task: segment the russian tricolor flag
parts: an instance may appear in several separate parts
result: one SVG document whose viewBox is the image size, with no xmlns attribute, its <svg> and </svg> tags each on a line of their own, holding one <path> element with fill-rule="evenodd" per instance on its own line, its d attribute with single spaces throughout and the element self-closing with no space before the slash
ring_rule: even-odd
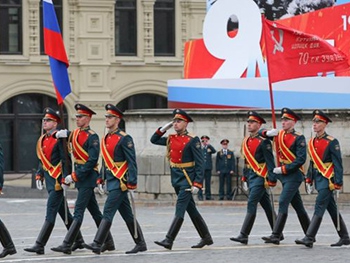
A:
<svg viewBox="0 0 350 263">
<path fill-rule="evenodd" d="M 71 93 L 71 89 L 68 74 L 68 70 L 69 64 L 64 45 L 61 33 L 57 19 L 54 7 L 52 0 L 43 0 L 44 40 L 44 44 L 45 52 L 49 57 L 51 72 L 56 93 L 58 104 L 62 104 L 66 96 Z"/>
</svg>

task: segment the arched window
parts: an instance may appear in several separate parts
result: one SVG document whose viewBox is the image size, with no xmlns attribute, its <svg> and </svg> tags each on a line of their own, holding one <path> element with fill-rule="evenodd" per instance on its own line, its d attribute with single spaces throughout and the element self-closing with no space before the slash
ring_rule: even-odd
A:
<svg viewBox="0 0 350 263">
<path fill-rule="evenodd" d="M 18 95 L 9 99 L 0 105 L 0 142 L 4 151 L 5 167 L 5 171 L 18 173 L 19 172 L 27 172 L 38 167 L 38 159 L 36 155 L 36 143 L 42 131 L 42 123 L 43 111 L 45 107 L 50 107 L 57 111 L 58 109 L 56 98 L 50 97 L 45 95 L 32 93 L 33 94 L 24 94 Z M 65 114 L 65 121 L 67 118 L 67 114 Z"/>
<path fill-rule="evenodd" d="M 163 108 L 167 108 L 167 98 L 159 95 L 144 93 L 146 94 L 139 94 L 131 96 L 127 98 L 126 98 L 117 104 L 117 107 L 123 111 L 127 110 L 136 109 L 146 109 Z M 119 126 L 121 129 L 125 130 L 125 124 L 122 120 Z"/>
</svg>

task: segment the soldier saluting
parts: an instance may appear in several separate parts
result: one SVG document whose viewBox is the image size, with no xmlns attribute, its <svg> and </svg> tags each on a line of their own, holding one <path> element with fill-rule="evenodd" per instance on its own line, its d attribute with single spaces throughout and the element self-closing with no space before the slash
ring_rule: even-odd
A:
<svg viewBox="0 0 350 263">
<path fill-rule="evenodd" d="M 339 141 L 335 138 L 327 134 L 325 130 L 328 123 L 333 122 L 325 113 L 320 110 L 315 110 L 313 113 L 313 129 L 316 133 L 316 137 L 310 139 L 308 143 L 308 152 L 310 156 L 310 163 L 306 178 L 306 183 L 312 185 L 315 181 L 315 186 L 318 193 L 316 200 L 314 214 L 311 221 L 304 238 L 295 240 L 296 244 L 302 244 L 308 247 L 312 248 L 317 233 L 326 209 L 328 211 L 340 237 L 339 241 L 330 246 L 334 246 L 350 245 L 350 241 L 347 229 L 344 221 L 337 209 L 337 204 L 335 201 L 333 193 L 341 190 L 343 183 L 343 168 Z"/>
<path fill-rule="evenodd" d="M 171 183 L 175 190 L 177 197 L 175 216 L 164 240 L 160 241 L 155 241 L 156 244 L 164 247 L 170 250 L 184 220 L 185 211 L 187 211 L 193 223 L 201 238 L 200 242 L 191 248 L 201 248 L 207 245 L 214 244 L 206 224 L 196 207 L 192 194 L 197 194 L 202 187 L 204 168 L 204 160 L 201 148 L 201 144 L 198 137 L 191 134 L 187 131 L 187 127 L 188 123 L 193 121 L 191 117 L 184 111 L 176 108 L 173 112 L 173 120 L 157 130 L 150 139 L 153 144 L 167 146 L 167 156 L 170 162 L 171 176 Z M 173 126 L 176 133 L 163 138 L 166 131 Z"/>
</svg>

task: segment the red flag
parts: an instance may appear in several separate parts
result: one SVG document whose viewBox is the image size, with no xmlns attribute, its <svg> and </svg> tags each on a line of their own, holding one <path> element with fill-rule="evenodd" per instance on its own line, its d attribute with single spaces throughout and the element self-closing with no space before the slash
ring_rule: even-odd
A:
<svg viewBox="0 0 350 263">
<path fill-rule="evenodd" d="M 275 21 L 273 22 L 263 18 L 263 31 L 266 48 L 266 56 L 270 83 L 291 79 L 305 77 L 319 76 L 346 70 L 350 68 L 347 56 L 342 52 L 323 39 L 315 35 L 308 34 L 282 25 Z"/>
</svg>

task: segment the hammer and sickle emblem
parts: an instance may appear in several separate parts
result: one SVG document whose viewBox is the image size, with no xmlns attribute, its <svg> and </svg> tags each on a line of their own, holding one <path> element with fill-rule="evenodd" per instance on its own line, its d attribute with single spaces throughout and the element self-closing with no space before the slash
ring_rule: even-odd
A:
<svg viewBox="0 0 350 263">
<path fill-rule="evenodd" d="M 283 41 L 283 31 L 281 29 L 277 29 L 277 30 L 279 34 L 279 43 L 277 40 L 274 35 L 275 31 L 276 30 L 271 30 L 272 39 L 275 43 L 274 47 L 273 54 L 276 54 L 277 51 L 283 52 L 284 50 L 283 45 L 282 47 Z"/>
</svg>

